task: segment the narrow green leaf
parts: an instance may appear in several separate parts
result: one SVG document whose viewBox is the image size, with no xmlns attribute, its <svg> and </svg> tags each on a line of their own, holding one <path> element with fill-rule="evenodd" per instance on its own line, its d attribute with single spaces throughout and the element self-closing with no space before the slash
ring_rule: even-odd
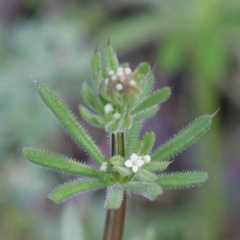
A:
<svg viewBox="0 0 240 240">
<path fill-rule="evenodd" d="M 199 139 L 206 131 L 210 128 L 212 120 L 212 116 L 210 115 L 205 115 L 198 118 L 192 122 L 185 128 L 178 133 L 178 134 L 161 146 L 153 153 L 151 157 L 152 161 L 167 161 L 179 153 Z"/>
<path fill-rule="evenodd" d="M 60 155 L 53 153 L 45 151 L 37 150 L 27 148 L 23 148 L 23 152 L 26 158 L 30 161 L 34 163 L 52 170 L 59 171 L 72 174 L 81 175 L 92 177 L 99 177 L 99 171 L 91 167 L 76 161 L 77 160 L 70 159 L 62 155 Z"/>
<path fill-rule="evenodd" d="M 141 155 L 146 155 L 150 154 L 151 151 L 155 141 L 155 134 L 152 132 L 146 132 L 145 135 L 144 135 L 142 140 L 143 144 L 141 151 Z"/>
<path fill-rule="evenodd" d="M 144 169 L 151 171 L 161 171 L 166 170 L 171 162 L 169 161 L 156 161 L 152 162 L 152 161 L 150 162 L 145 165 L 144 164 Z"/>
<path fill-rule="evenodd" d="M 111 157 L 110 162 L 112 165 L 117 166 L 125 166 L 124 163 L 124 158 L 123 157 L 119 155 L 114 155 L 116 156 Z"/>
<path fill-rule="evenodd" d="M 149 74 L 146 75 L 146 82 L 143 93 L 143 96 L 147 97 L 150 96 L 151 92 L 152 92 L 155 79 L 154 75 L 151 69 L 150 68 Z"/>
<path fill-rule="evenodd" d="M 96 48 L 96 50 L 92 58 L 91 65 L 93 76 L 96 82 L 97 80 L 98 82 L 99 73 L 102 67 L 101 64 L 101 57 L 100 53 Z"/>
<path fill-rule="evenodd" d="M 140 64 L 139 64 L 136 69 L 136 71 L 137 71 L 142 74 L 146 76 L 150 73 L 151 69 L 151 68 L 149 64 L 150 63 L 144 62 Z"/>
<path fill-rule="evenodd" d="M 81 93 L 84 99 L 84 100 L 88 106 L 89 107 L 94 111 L 101 115 L 104 114 L 104 108 L 101 102 L 98 98 L 99 97 L 94 96 L 94 95 L 91 91 L 86 83 L 84 82 L 82 85 L 81 89 Z"/>
<path fill-rule="evenodd" d="M 128 114 L 124 116 L 123 119 L 123 123 L 122 126 L 123 124 L 123 129 L 127 129 L 131 127 L 133 122 L 132 117 Z"/>
<path fill-rule="evenodd" d="M 142 125 L 140 121 L 135 121 L 131 128 L 127 130 L 126 143 L 126 156 L 127 158 L 130 157 L 131 154 L 134 153 L 133 148 L 134 148 L 134 144 L 138 138 L 140 132 L 141 126 Z"/>
<path fill-rule="evenodd" d="M 113 170 L 117 172 L 121 175 L 124 176 L 128 176 L 132 174 L 132 171 L 129 169 L 125 167 L 119 166 L 113 166 Z"/>
<path fill-rule="evenodd" d="M 137 140 L 135 140 L 134 144 L 133 142 L 132 153 L 137 153 L 135 154 L 140 155 L 141 150 L 143 146 L 143 141 Z"/>
<path fill-rule="evenodd" d="M 79 194 L 86 191 L 91 190 L 102 188 L 109 186 L 111 184 L 102 181 L 99 179 L 83 179 L 81 180 L 77 180 L 70 182 L 68 182 L 56 188 L 53 192 L 49 194 L 48 198 L 52 200 L 57 203 L 63 202 L 64 201 L 71 197 Z"/>
<path fill-rule="evenodd" d="M 159 108 L 158 106 L 154 106 L 152 107 L 151 107 L 147 109 L 141 111 L 134 115 L 133 116 L 134 121 L 142 121 L 153 116 L 154 115 L 155 115 Z"/>
<path fill-rule="evenodd" d="M 164 88 L 159 90 L 154 93 L 149 97 L 142 102 L 133 110 L 132 114 L 135 114 L 146 109 L 162 103 L 168 99 L 171 93 L 170 88 L 166 87 Z"/>
<path fill-rule="evenodd" d="M 95 99 L 92 93 L 88 87 L 86 83 L 87 82 L 83 82 L 82 86 L 81 87 L 81 95 L 83 96 L 84 100 L 89 107 L 93 110 L 95 109 L 94 99 L 95 101 Z"/>
<path fill-rule="evenodd" d="M 205 172 L 183 172 L 179 173 L 165 174 L 160 175 L 157 181 L 160 186 L 164 188 L 184 188 L 197 186 L 202 184 L 208 179 L 209 175 Z"/>
<path fill-rule="evenodd" d="M 121 119 L 117 121 L 115 120 L 112 121 L 107 123 L 105 126 L 105 131 L 110 133 L 114 133 L 115 131 L 115 133 L 121 131 L 122 123 L 123 122 L 122 117 Z"/>
<path fill-rule="evenodd" d="M 109 209 L 118 209 L 121 205 L 123 198 L 123 196 L 124 190 L 122 186 L 118 184 L 116 184 L 107 188 L 107 194 L 106 198 L 105 207 Z"/>
<path fill-rule="evenodd" d="M 151 200 L 155 200 L 157 196 L 162 194 L 162 190 L 160 186 L 159 186 L 155 183 L 151 183 L 136 181 L 132 182 L 130 182 L 123 185 L 125 189 L 135 193 L 136 194 L 142 195 L 142 196 L 147 198 Z"/>
<path fill-rule="evenodd" d="M 136 174 L 136 175 L 140 180 L 148 182 L 155 182 L 153 181 L 157 180 L 157 176 L 154 174 L 142 168 L 138 170 Z"/>
<path fill-rule="evenodd" d="M 116 53 L 115 52 L 111 45 L 108 43 L 107 47 L 105 49 L 104 55 L 104 59 L 105 67 L 109 70 L 111 70 L 116 71 L 119 65 Z"/>
<path fill-rule="evenodd" d="M 150 94 L 153 88 L 154 82 L 154 76 L 151 70 L 151 68 L 149 64 L 147 63 L 142 63 L 138 66 L 137 71 L 138 71 L 144 75 L 146 79 L 142 95 L 141 96 L 141 101 L 147 98 Z"/>
<path fill-rule="evenodd" d="M 105 123 L 104 119 L 96 115 L 91 112 L 86 108 L 84 106 L 80 105 L 79 108 L 81 115 L 84 119 L 86 121 L 93 125 L 101 128 L 104 127 Z"/>
<path fill-rule="evenodd" d="M 51 110 L 53 113 L 59 120 L 65 128 L 67 131 L 72 137 L 81 147 L 85 149 L 92 158 L 99 163 L 102 163 L 106 161 L 105 158 L 100 150 L 86 131 L 79 123 L 72 113 L 57 95 L 57 94 L 52 91 L 47 85 L 40 83 L 38 83 L 38 88 L 40 96 L 45 103 Z"/>
</svg>

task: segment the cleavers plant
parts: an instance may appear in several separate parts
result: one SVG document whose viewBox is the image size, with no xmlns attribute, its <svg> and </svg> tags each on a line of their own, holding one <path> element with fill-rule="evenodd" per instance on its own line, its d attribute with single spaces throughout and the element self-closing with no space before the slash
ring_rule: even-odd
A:
<svg viewBox="0 0 240 240">
<path fill-rule="evenodd" d="M 154 133 L 150 131 L 145 133 L 141 139 L 139 135 L 143 120 L 152 116 L 158 111 L 160 104 L 167 100 L 171 93 L 170 88 L 166 87 L 152 93 L 154 78 L 149 63 L 141 63 L 133 72 L 127 63 L 119 64 L 113 48 L 108 44 L 101 59 L 100 53 L 96 50 L 92 59 L 92 70 L 94 82 L 86 82 L 82 84 L 81 93 L 86 103 L 87 107 L 80 105 L 80 113 L 84 119 L 95 126 L 103 128 L 110 137 L 111 158 L 105 157 L 94 141 L 68 108 L 57 95 L 45 84 L 36 82 L 40 97 L 59 120 L 70 135 L 99 165 L 98 169 L 76 160 L 54 153 L 46 151 L 24 148 L 23 153 L 29 161 L 53 170 L 76 175 L 81 175 L 86 177 L 68 182 L 56 188 L 48 197 L 57 203 L 62 202 L 71 197 L 90 190 L 96 190 L 102 188 L 107 188 L 105 205 L 108 210 L 103 239 L 108 240 L 113 239 L 118 240 L 122 239 L 127 195 L 129 191 L 141 195 L 151 200 L 155 200 L 166 188 L 183 188 L 196 186 L 206 182 L 208 174 L 202 171 L 171 173 L 164 173 L 174 157 L 193 143 L 209 129 L 214 115 L 204 115 L 193 121 L 175 136 L 156 149 L 152 150 L 155 139 Z"/>
</svg>

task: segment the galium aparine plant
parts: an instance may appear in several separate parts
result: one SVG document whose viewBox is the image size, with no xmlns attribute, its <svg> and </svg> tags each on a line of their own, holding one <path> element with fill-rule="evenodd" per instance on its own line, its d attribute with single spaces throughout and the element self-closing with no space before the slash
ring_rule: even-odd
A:
<svg viewBox="0 0 240 240">
<path fill-rule="evenodd" d="M 201 116 L 193 121 L 177 134 L 156 149 L 152 150 L 156 135 L 150 131 L 145 133 L 142 138 L 139 138 L 142 122 L 146 119 L 155 115 L 162 103 L 168 99 L 171 93 L 170 88 L 166 87 L 154 92 L 153 91 L 154 77 L 149 63 L 142 63 L 134 70 L 126 63 L 120 64 L 112 47 L 108 44 L 102 56 L 96 49 L 92 59 L 92 65 L 93 85 L 88 82 L 84 82 L 81 87 L 81 93 L 85 101 L 85 106 L 81 105 L 79 109 L 82 117 L 92 125 L 105 129 L 107 135 L 111 135 L 111 158 L 105 157 L 92 138 L 56 93 L 45 84 L 36 82 L 41 99 L 58 119 L 66 130 L 76 142 L 82 148 L 89 154 L 91 158 L 99 164 L 98 170 L 78 160 L 47 151 L 24 148 L 23 153 L 29 161 L 53 170 L 85 177 L 73 180 L 57 187 L 48 197 L 56 203 L 60 203 L 73 196 L 89 190 L 95 190 L 103 188 L 107 189 L 105 205 L 107 209 L 119 209 L 127 193 L 131 192 L 153 200 L 163 193 L 163 189 L 187 188 L 200 185 L 208 179 L 208 174 L 202 171 L 169 173 L 164 172 L 177 154 L 181 152 L 201 137 L 210 127 L 214 114 Z"/>
</svg>

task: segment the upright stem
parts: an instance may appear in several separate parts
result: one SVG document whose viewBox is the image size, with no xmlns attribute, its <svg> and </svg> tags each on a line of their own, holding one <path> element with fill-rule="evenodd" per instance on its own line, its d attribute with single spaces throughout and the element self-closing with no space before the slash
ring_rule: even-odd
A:
<svg viewBox="0 0 240 240">
<path fill-rule="evenodd" d="M 123 200 L 120 208 L 118 209 L 109 209 L 108 208 L 106 217 L 104 233 L 103 240 L 122 240 L 123 234 L 125 217 L 126 207 L 126 193 L 124 192 Z M 124 133 L 122 132 L 118 132 L 116 137 L 115 133 L 111 135 L 111 155 L 113 156 L 118 154 L 124 157 L 125 155 L 125 140 Z"/>
</svg>

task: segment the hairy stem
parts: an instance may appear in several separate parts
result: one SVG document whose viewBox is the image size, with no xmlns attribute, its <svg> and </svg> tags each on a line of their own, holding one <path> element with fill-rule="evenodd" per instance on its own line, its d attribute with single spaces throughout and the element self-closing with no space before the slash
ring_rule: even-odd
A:
<svg viewBox="0 0 240 240">
<path fill-rule="evenodd" d="M 120 208 L 118 209 L 109 209 L 108 208 L 106 217 L 104 233 L 103 240 L 122 240 L 123 234 L 125 217 L 126 207 L 126 193 L 124 193 L 123 200 Z M 111 154 L 112 156 L 116 155 L 120 155 L 124 157 L 125 157 L 125 137 L 123 132 L 120 132 L 116 134 L 118 135 L 112 134 L 111 139 Z"/>
</svg>

